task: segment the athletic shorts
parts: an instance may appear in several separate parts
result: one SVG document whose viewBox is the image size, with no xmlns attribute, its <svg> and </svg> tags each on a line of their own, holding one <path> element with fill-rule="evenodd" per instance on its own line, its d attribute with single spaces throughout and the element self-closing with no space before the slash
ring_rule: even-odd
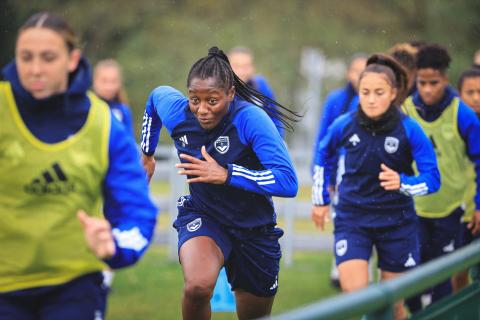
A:
<svg viewBox="0 0 480 320">
<path fill-rule="evenodd" d="M 420 234 L 421 261 L 426 262 L 454 251 L 459 247 L 458 239 L 458 235 L 462 232 L 461 219 L 465 211 L 460 207 L 452 211 L 448 216 L 441 218 L 427 218 L 419 217 Z"/>
<path fill-rule="evenodd" d="M 334 251 L 337 265 L 349 260 L 358 259 L 368 261 L 372 253 L 373 246 L 375 246 L 378 257 L 378 268 L 384 271 L 399 273 L 410 269 L 419 264 L 420 257 L 417 220 L 405 220 L 397 225 L 377 228 L 373 227 L 361 227 L 356 225 L 355 220 L 342 218 L 337 215 L 334 224 Z"/>
<path fill-rule="evenodd" d="M 469 222 L 462 222 L 460 227 L 460 231 L 457 238 L 456 239 L 455 243 L 457 244 L 457 248 L 460 248 L 465 246 L 471 243 L 476 237 L 472 235 L 471 231 L 468 227 Z"/>
<path fill-rule="evenodd" d="M 4 293 L 0 293 L 0 319 L 31 320 L 100 320 L 104 319 L 104 312 L 106 305 L 106 300 L 107 292 L 103 286 L 103 277 L 100 271 L 95 273 L 85 275 L 61 285 L 40 287 L 31 289 L 26 289 Z"/>
<path fill-rule="evenodd" d="M 272 225 L 250 228 L 234 228 L 222 225 L 210 217 L 189 208 L 188 203 L 188 197 L 181 197 L 178 203 L 179 214 L 174 224 L 178 234 L 178 250 L 189 239 L 201 236 L 207 236 L 214 240 L 223 253 L 228 281 L 232 287 L 232 290 L 241 289 L 257 296 L 268 297 L 276 295 L 278 285 L 278 277 L 281 254 L 279 239 L 283 234 L 282 230 Z"/>
</svg>

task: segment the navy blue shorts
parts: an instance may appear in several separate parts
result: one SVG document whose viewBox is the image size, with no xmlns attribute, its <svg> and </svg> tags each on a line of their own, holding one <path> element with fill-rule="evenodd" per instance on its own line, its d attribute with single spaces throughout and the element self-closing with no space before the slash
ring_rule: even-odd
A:
<svg viewBox="0 0 480 320">
<path fill-rule="evenodd" d="M 465 246 L 469 244 L 474 240 L 474 236 L 472 235 L 471 231 L 468 227 L 469 222 L 462 222 L 460 227 L 460 231 L 455 241 L 457 248 L 460 248 Z"/>
<path fill-rule="evenodd" d="M 0 319 L 31 320 L 99 320 L 104 319 L 104 312 L 106 304 L 106 299 L 107 291 L 102 287 L 103 279 L 103 275 L 99 272 L 83 276 L 61 285 L 41 287 L 16 291 L 5 293 L 0 293 Z"/>
<path fill-rule="evenodd" d="M 274 226 L 265 226 L 249 229 L 228 227 L 220 224 L 204 214 L 189 210 L 185 200 L 178 203 L 179 216 L 173 224 L 178 233 L 178 251 L 187 240 L 195 237 L 206 236 L 214 240 L 223 253 L 228 280 L 232 287 L 232 290 L 241 289 L 258 296 L 267 297 L 273 296 L 277 293 L 278 283 L 279 263 L 282 255 L 278 239 L 284 234 L 282 230 Z"/>
<path fill-rule="evenodd" d="M 446 217 L 442 218 L 425 218 L 421 217 L 419 218 L 420 232 L 420 243 L 422 262 L 426 262 L 454 251 L 461 245 L 458 241 L 459 234 L 463 231 L 462 228 L 461 219 L 464 213 L 463 209 L 459 207 Z"/>
<path fill-rule="evenodd" d="M 378 268 L 384 271 L 399 273 L 407 270 L 419 264 L 420 257 L 417 220 L 406 220 L 394 226 L 376 228 L 374 227 L 362 227 L 358 226 L 350 219 L 344 219 L 337 216 L 334 221 L 334 251 L 337 265 L 349 260 L 358 259 L 368 261 L 372 253 L 373 246 L 375 246 L 378 257 Z"/>
</svg>

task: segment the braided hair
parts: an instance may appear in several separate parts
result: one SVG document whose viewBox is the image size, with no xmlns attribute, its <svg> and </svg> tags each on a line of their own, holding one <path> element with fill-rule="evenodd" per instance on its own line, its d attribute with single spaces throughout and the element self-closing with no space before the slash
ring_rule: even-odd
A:
<svg viewBox="0 0 480 320">
<path fill-rule="evenodd" d="M 187 87 L 189 87 L 192 79 L 197 78 L 203 79 L 212 78 L 216 79 L 218 86 L 228 91 L 235 86 L 235 94 L 244 100 L 253 104 L 261 108 L 271 117 L 279 120 L 285 129 L 293 132 L 293 128 L 290 122 L 299 122 L 302 115 L 284 106 L 278 102 L 262 94 L 243 81 L 233 72 L 227 55 L 217 47 L 213 47 L 209 49 L 207 56 L 200 59 L 194 63 L 189 72 L 187 80 Z"/>
</svg>

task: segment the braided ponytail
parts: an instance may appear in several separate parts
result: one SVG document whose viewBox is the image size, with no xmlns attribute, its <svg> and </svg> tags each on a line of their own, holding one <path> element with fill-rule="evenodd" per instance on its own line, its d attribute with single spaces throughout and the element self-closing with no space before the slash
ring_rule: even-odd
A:
<svg viewBox="0 0 480 320">
<path fill-rule="evenodd" d="M 229 59 L 225 53 L 217 47 L 213 47 L 208 50 L 208 55 L 196 61 L 188 73 L 187 86 L 190 86 L 191 80 L 195 78 L 205 79 L 210 77 L 215 78 L 219 86 L 227 91 L 235 86 L 236 95 L 249 102 L 261 108 L 271 117 L 277 119 L 281 122 L 285 129 L 292 131 L 294 130 L 290 122 L 298 122 L 302 116 L 298 113 L 284 106 L 278 102 L 262 94 L 240 79 L 233 71 L 230 65 Z"/>
</svg>

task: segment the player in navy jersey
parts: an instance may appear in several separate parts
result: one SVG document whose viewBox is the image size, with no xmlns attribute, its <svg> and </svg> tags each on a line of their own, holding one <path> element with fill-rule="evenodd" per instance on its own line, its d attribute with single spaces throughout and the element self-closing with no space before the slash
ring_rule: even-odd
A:
<svg viewBox="0 0 480 320">
<path fill-rule="evenodd" d="M 268 114 L 275 116 L 286 126 L 290 126 L 287 120 L 298 120 L 297 114 L 261 94 L 239 79 L 233 72 L 226 55 L 214 46 L 207 56 L 197 61 L 190 70 L 187 81 L 188 97 L 171 87 L 157 87 L 147 99 L 142 132 L 143 163 L 149 178 L 155 169 L 153 155 L 162 125 L 166 128 L 173 140 L 181 161 L 177 166 L 181 175 L 186 175 L 191 195 L 181 197 L 178 202 L 178 216 L 174 224 L 179 236 L 179 254 L 185 281 L 182 309 L 184 319 L 209 319 L 212 314 L 209 303 L 220 268 L 225 265 L 229 282 L 235 292 L 238 317 L 242 319 L 252 319 L 270 314 L 278 284 L 279 261 L 281 256 L 278 240 L 284 232 L 276 226 L 276 216 L 271 197 L 295 197 L 298 187 L 296 174 L 284 143 Z"/>
<path fill-rule="evenodd" d="M 329 210 L 330 197 L 327 189 L 331 168 L 329 159 L 342 147 L 345 151 L 345 170 L 339 188 L 339 201 L 336 207 L 336 216 L 334 221 L 335 251 L 342 290 L 348 292 L 365 287 L 368 283 L 368 261 L 374 245 L 378 255 L 378 266 L 381 271 L 381 280 L 388 280 L 417 265 L 419 261 L 419 244 L 417 236 L 417 218 L 414 208 L 412 197 L 434 192 L 440 187 L 440 177 L 433 148 L 429 140 L 416 122 L 400 112 L 397 106 L 407 89 L 407 76 L 403 68 L 392 58 L 382 55 L 374 55 L 368 59 L 366 68 L 359 78 L 359 90 L 360 104 L 358 110 L 344 115 L 335 121 L 319 144 L 315 159 L 314 174 L 312 219 L 318 227 L 322 229 Z M 395 305 L 395 318 L 405 318 L 405 313 L 402 301 Z M 420 175 L 415 176 L 412 165 L 415 160 Z"/>
<path fill-rule="evenodd" d="M 334 90 L 328 94 L 325 100 L 314 145 L 314 150 L 316 150 L 320 141 L 327 131 L 330 125 L 339 117 L 344 114 L 356 109 L 358 105 L 358 80 L 361 73 L 365 68 L 366 63 L 368 56 L 362 53 L 357 53 L 352 56 L 346 75 L 347 83 L 343 88 L 339 88 Z M 342 153 L 339 149 L 339 154 L 332 158 L 333 170 L 330 179 L 329 189 L 333 199 L 336 199 L 336 188 L 341 179 L 343 172 L 343 159 Z M 339 288 L 338 270 L 334 261 L 332 261 L 332 265 L 330 273 L 330 282 L 334 287 Z M 336 201 L 332 201 L 334 206 Z M 313 160 L 312 167 L 313 169 Z"/>
</svg>

